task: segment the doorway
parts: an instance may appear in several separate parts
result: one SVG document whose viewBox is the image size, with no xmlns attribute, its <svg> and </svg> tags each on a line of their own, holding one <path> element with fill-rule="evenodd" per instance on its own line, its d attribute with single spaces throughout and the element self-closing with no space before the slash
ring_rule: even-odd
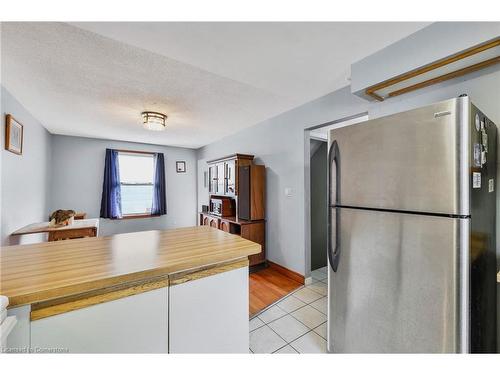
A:
<svg viewBox="0 0 500 375">
<path fill-rule="evenodd" d="M 325 246 L 327 243 L 327 157 L 327 141 L 322 139 L 310 138 L 310 207 L 311 213 L 310 218 L 311 252 L 310 263 L 312 272 L 327 266 L 327 254 Z"/>
<path fill-rule="evenodd" d="M 366 112 L 306 129 L 305 128 L 304 138 L 305 190 L 305 266 L 306 284 L 323 281 L 327 278 L 328 216 L 328 137 L 330 130 L 369 120 Z"/>
</svg>

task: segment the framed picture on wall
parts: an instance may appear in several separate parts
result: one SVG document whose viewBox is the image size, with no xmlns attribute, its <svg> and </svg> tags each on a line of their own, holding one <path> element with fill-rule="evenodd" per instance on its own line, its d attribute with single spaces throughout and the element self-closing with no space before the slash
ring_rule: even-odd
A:
<svg viewBox="0 0 500 375">
<path fill-rule="evenodd" d="M 23 141 L 23 125 L 16 120 L 15 120 L 13 116 L 9 114 L 6 115 L 5 140 L 5 149 L 18 155 L 22 155 Z"/>
<path fill-rule="evenodd" d="M 186 162 L 184 161 L 176 161 L 176 172 L 179 173 L 185 173 L 186 171 Z"/>
</svg>

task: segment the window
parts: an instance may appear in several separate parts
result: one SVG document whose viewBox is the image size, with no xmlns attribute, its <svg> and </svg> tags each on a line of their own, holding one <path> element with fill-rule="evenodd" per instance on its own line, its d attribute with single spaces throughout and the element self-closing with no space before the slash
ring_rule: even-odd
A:
<svg viewBox="0 0 500 375">
<path fill-rule="evenodd" d="M 154 182 L 154 154 L 142 153 L 118 152 L 118 159 L 121 193 L 121 211 L 123 216 L 132 215 L 150 215 L 152 206 Z"/>
</svg>

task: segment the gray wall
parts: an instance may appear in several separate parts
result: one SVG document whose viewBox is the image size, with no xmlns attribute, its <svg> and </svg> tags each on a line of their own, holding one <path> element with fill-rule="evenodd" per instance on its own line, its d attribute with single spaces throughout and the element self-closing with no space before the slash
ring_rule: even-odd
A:
<svg viewBox="0 0 500 375">
<path fill-rule="evenodd" d="M 361 113 L 368 112 L 370 119 L 436 102 L 467 93 L 471 96 L 473 102 L 498 124 L 500 124 L 500 72 L 498 67 L 492 67 L 481 72 L 381 102 L 369 102 L 350 93 L 350 87 L 346 87 L 232 135 L 198 150 L 198 207 L 207 202 L 208 192 L 203 183 L 203 173 L 206 169 L 206 160 L 236 152 L 254 154 L 267 168 L 267 244 L 268 259 L 302 274 L 308 274 L 306 267 L 305 201 L 304 197 L 305 175 L 305 159 L 304 130 L 310 127 Z M 284 190 L 287 186 L 293 189 L 293 196 L 285 196 Z M 500 219 L 497 223 L 497 234 L 500 227 Z"/>
<path fill-rule="evenodd" d="M 108 140 L 52 135 L 52 171 L 51 178 L 50 211 L 60 208 L 87 212 L 88 217 L 99 217 L 102 188 L 105 153 L 105 148 L 111 148 L 163 152 L 165 156 L 167 203 L 167 215 L 151 218 L 118 220 L 100 219 L 100 235 L 103 236 L 120 233 L 196 225 L 196 151 L 189 149 Z M 175 173 L 175 163 L 178 159 L 186 161 L 186 173 Z"/>
<path fill-rule="evenodd" d="M 374 53 L 351 65 L 351 91 L 361 95 L 364 90 L 368 87 L 404 73 L 429 64 L 497 37 L 500 35 L 500 22 L 436 22 Z"/>
<path fill-rule="evenodd" d="M 311 140 L 311 142 L 318 142 L 319 146 L 311 156 L 310 171 L 310 188 L 311 222 L 311 271 L 327 265 L 327 204 L 327 167 L 327 142 Z"/>
<path fill-rule="evenodd" d="M 1 212 L 1 246 L 22 243 L 40 242 L 45 237 L 41 235 L 34 235 L 18 237 L 10 237 L 10 233 L 30 223 L 47 220 L 49 189 L 50 183 L 49 176 L 51 137 L 42 124 L 29 113 L 7 90 L 2 87 L 1 101 L 2 105 L 1 136 L 1 199 L 2 203 Z M 5 114 L 12 114 L 24 127 L 23 155 L 17 155 L 4 150 L 5 134 Z"/>
<path fill-rule="evenodd" d="M 354 113 L 362 113 L 365 109 L 368 102 L 351 94 L 348 87 L 306 104 L 199 149 L 198 154 L 198 206 L 200 210 L 202 204 L 207 204 L 208 190 L 203 183 L 203 171 L 207 170 L 206 161 L 218 157 L 237 152 L 256 155 L 256 162 L 266 165 L 267 180 L 266 209 L 266 239 L 267 259 L 275 262 L 301 274 L 305 274 L 305 239 L 304 230 L 305 226 L 304 183 L 304 129 L 311 126 L 346 117 Z M 285 188 L 292 188 L 291 196 L 285 195 Z"/>
<path fill-rule="evenodd" d="M 196 225 L 196 151 L 189 149 L 75 137 L 52 135 L 6 90 L 2 86 L 2 123 L 1 140 L 2 144 L 1 173 L 1 242 L 2 246 L 39 242 L 46 239 L 46 235 L 27 235 L 19 237 L 9 236 L 12 232 L 28 224 L 47 220 L 49 213 L 58 208 L 69 208 L 87 212 L 88 217 L 99 217 L 105 152 L 105 148 L 114 148 L 163 152 L 165 156 L 167 195 L 167 215 L 153 218 L 118 220 L 100 219 L 100 235 Z M 3 149 L 5 116 L 8 112 L 24 125 L 24 137 L 23 156 L 18 156 Z M 179 174 L 175 172 L 175 163 L 178 159 L 186 161 L 187 173 Z"/>
</svg>

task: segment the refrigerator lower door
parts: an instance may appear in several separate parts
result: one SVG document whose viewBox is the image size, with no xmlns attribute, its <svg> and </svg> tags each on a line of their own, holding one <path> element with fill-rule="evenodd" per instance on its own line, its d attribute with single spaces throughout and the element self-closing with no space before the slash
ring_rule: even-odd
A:
<svg viewBox="0 0 500 375">
<path fill-rule="evenodd" d="M 330 352 L 347 353 L 441 353 L 465 352 L 469 351 L 468 322 L 468 282 L 469 219 L 459 219 L 437 216 L 431 216 L 347 208 L 331 208 L 339 233 L 336 243 L 341 250 L 336 272 L 329 266 L 328 327 L 328 348 Z M 331 241 L 336 241 L 334 233 Z"/>
</svg>

